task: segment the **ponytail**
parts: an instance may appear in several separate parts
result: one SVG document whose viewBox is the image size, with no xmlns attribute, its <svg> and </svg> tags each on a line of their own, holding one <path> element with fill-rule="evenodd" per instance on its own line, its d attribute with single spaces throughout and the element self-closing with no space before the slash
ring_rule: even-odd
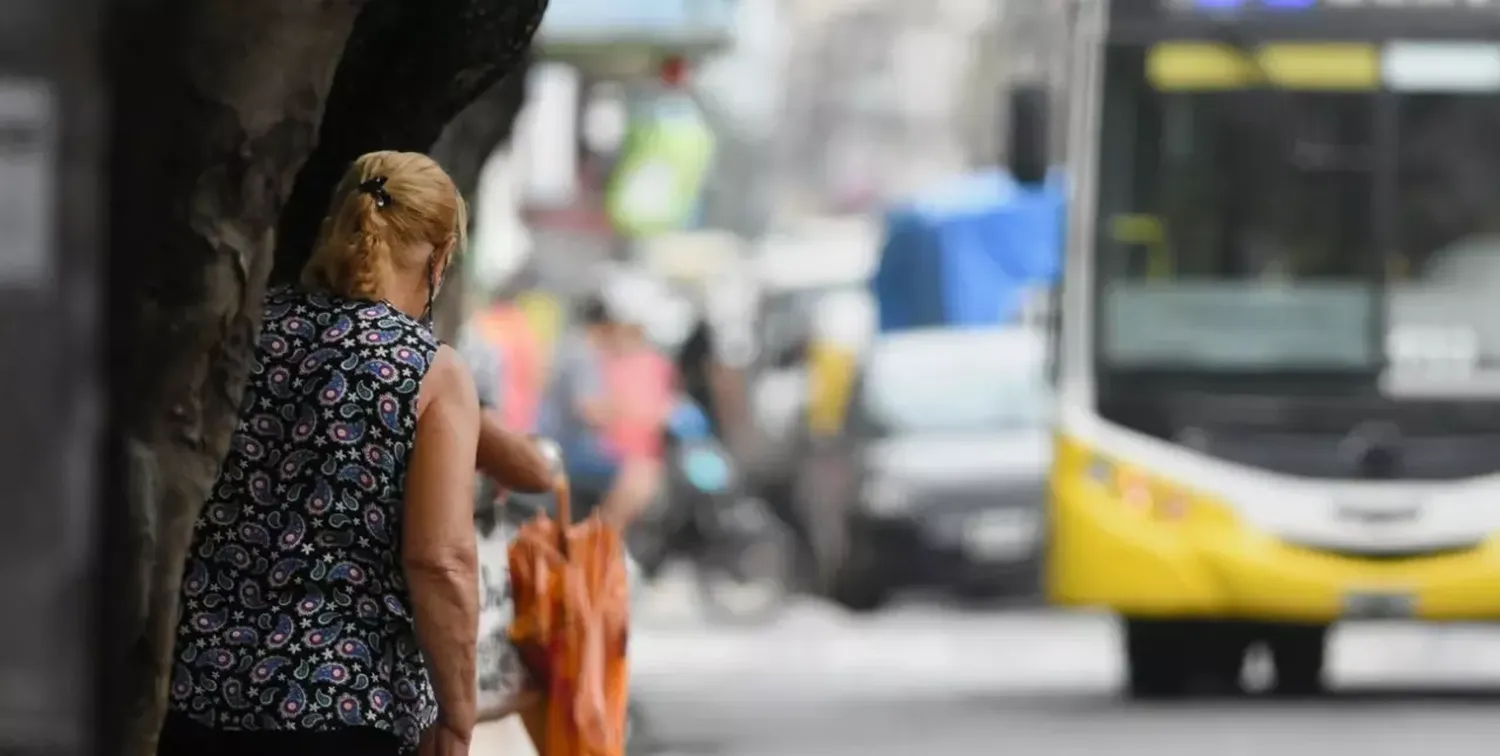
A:
<svg viewBox="0 0 1500 756">
<path fill-rule="evenodd" d="M 354 204 L 358 205 L 362 216 L 360 227 L 348 240 L 345 258 L 347 262 L 342 289 L 337 292 L 346 297 L 360 299 L 379 299 L 382 283 L 389 271 L 392 255 L 388 235 L 383 227 L 384 223 L 370 197 L 356 192 L 351 198 Z"/>
<path fill-rule="evenodd" d="M 392 252 L 386 222 L 372 197 L 359 191 L 344 191 L 332 216 L 326 219 L 311 260 L 304 269 L 302 280 L 304 286 L 325 290 L 345 298 L 374 300 L 380 298 L 382 283 L 390 269 Z"/>
<path fill-rule="evenodd" d="M 349 299 L 382 300 L 394 274 L 423 271 L 431 264 L 430 256 L 413 247 L 422 241 L 437 245 L 452 237 L 461 249 L 467 232 L 467 209 L 448 175 L 429 157 L 418 153 L 376 152 L 358 157 L 335 190 L 331 210 L 323 222 L 315 247 L 301 275 L 302 285 Z"/>
</svg>

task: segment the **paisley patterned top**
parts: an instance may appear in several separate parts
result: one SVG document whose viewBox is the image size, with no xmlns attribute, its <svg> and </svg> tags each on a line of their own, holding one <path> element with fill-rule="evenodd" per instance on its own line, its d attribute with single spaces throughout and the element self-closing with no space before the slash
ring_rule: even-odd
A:
<svg viewBox="0 0 1500 756">
<path fill-rule="evenodd" d="M 264 326 L 230 449 L 196 526 L 183 580 L 171 691 L 171 708 L 219 730 L 324 730 L 363 725 L 393 732 L 412 746 L 436 715 L 435 699 L 415 637 L 400 557 L 401 509 L 406 468 L 415 433 L 418 387 L 438 348 L 430 330 L 387 304 L 348 300 L 281 287 L 266 295 Z"/>
</svg>

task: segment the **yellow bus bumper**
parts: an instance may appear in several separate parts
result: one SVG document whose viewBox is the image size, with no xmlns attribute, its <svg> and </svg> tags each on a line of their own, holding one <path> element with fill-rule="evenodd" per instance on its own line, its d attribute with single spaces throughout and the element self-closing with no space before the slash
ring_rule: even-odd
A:
<svg viewBox="0 0 1500 756">
<path fill-rule="evenodd" d="M 1045 580 L 1048 600 L 1059 605 L 1105 607 L 1127 616 L 1265 621 L 1331 622 L 1344 617 L 1349 596 L 1355 593 L 1400 595 L 1410 601 L 1415 618 L 1448 621 L 1500 619 L 1500 539 L 1494 536 L 1477 546 L 1457 552 L 1398 558 L 1366 558 L 1323 552 L 1287 543 L 1242 521 L 1228 508 L 1201 497 L 1173 492 L 1156 483 L 1116 485 L 1087 470 L 1086 453 L 1063 442 L 1051 487 L 1049 538 Z"/>
</svg>

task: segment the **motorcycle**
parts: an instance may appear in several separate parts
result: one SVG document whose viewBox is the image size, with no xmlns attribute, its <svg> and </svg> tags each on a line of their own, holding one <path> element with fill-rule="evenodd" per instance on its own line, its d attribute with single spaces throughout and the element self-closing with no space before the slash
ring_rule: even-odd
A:
<svg viewBox="0 0 1500 756">
<path fill-rule="evenodd" d="M 764 500 L 747 494 L 732 458 L 711 432 L 709 421 L 701 408 L 684 398 L 671 416 L 667 429 L 668 467 L 664 489 L 630 529 L 625 541 L 647 580 L 655 578 L 672 557 L 686 557 L 693 563 L 697 596 L 711 620 L 738 624 L 770 621 L 784 605 L 793 577 L 794 543 L 789 530 Z"/>
</svg>

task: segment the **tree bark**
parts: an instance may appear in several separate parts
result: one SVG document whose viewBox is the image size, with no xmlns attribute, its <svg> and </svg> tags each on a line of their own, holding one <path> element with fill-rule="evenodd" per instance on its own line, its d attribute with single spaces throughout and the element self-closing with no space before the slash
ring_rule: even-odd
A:
<svg viewBox="0 0 1500 756">
<path fill-rule="evenodd" d="M 155 12 L 117 20 L 115 101 L 129 104 L 115 112 L 112 237 L 132 243 L 114 258 L 117 274 L 129 280 L 116 346 L 122 395 L 115 404 L 127 439 L 127 503 L 132 522 L 130 554 L 136 578 L 124 587 L 136 612 L 124 621 L 126 703 L 129 724 L 120 741 L 123 754 L 151 754 L 163 711 L 177 609 L 177 591 L 193 525 L 229 440 L 258 327 L 259 302 L 269 268 L 274 223 L 298 165 L 309 154 L 329 81 L 360 4 L 358 0 L 313 4 L 292 0 L 200 0 L 195 4 L 160 3 Z M 172 45 L 148 53 L 148 40 Z M 171 40 L 155 38 L 166 28 Z"/>
<path fill-rule="evenodd" d="M 305 259 L 335 182 L 353 157 L 374 149 L 426 150 L 452 115 L 506 72 L 538 26 L 546 0 L 255 0 L 118 0 L 112 14 L 109 56 L 115 103 L 110 191 L 112 252 L 111 361 L 116 370 L 113 422 L 124 434 L 126 532 L 106 535 L 123 540 L 117 616 L 106 617 L 123 647 L 105 655 L 122 665 L 111 693 L 127 709 L 123 731 L 103 735 L 121 754 L 152 755 L 165 704 L 181 574 L 194 522 L 229 443 L 260 323 L 260 301 L 274 259 L 282 278 L 294 277 Z"/>
<path fill-rule="evenodd" d="M 132 236 L 128 263 L 115 266 L 130 279 L 135 315 L 126 331 L 137 350 L 126 382 L 138 398 L 126 419 L 132 429 L 184 425 L 198 414 L 197 392 L 183 395 L 184 383 L 200 382 L 209 365 L 189 366 L 221 351 L 247 354 L 253 323 L 232 323 L 263 288 L 274 224 L 297 166 L 310 153 L 332 70 L 361 0 L 310 5 L 296 0 L 271 0 L 250 4 L 226 0 L 202 0 L 181 10 L 169 6 L 164 13 L 124 18 L 113 40 L 115 100 L 129 104 L 115 109 L 112 231 Z M 144 52 L 134 44 L 142 40 L 158 41 L 160 28 L 167 28 L 177 48 L 146 53 L 152 60 L 126 62 Z M 257 70 L 282 72 L 268 80 L 248 74 Z M 183 430 L 185 439 L 204 434 Z"/>
</svg>

